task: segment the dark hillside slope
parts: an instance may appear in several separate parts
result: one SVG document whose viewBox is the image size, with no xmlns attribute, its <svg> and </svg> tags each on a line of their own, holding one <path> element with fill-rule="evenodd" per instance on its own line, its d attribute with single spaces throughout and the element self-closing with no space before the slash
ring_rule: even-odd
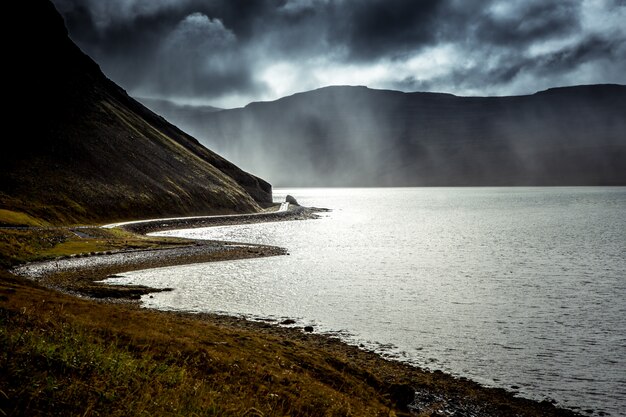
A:
<svg viewBox="0 0 626 417">
<path fill-rule="evenodd" d="M 27 20 L 36 35 L 20 39 L 19 33 L 10 49 L 10 82 L 13 88 L 8 98 L 10 105 L 8 122 L 12 133 L 4 138 L 5 150 L 0 157 L 2 168 L 0 179 L 0 208 L 24 213 L 56 223 L 103 221 L 142 217 L 256 211 L 261 203 L 271 202 L 271 185 L 243 171 L 223 158 L 207 149 L 194 139 L 128 96 L 125 91 L 104 76 L 97 65 L 69 39 L 62 18 L 48 0 L 37 0 L 15 4 L 11 14 L 16 19 Z"/>
<path fill-rule="evenodd" d="M 184 126 L 202 134 L 197 136 L 206 144 L 247 169 L 253 170 L 278 185 L 393 186 L 542 185 L 626 185 L 626 85 L 594 85 L 552 89 L 531 95 L 506 97 L 460 97 L 448 94 L 402 92 L 343 86 L 329 87 L 298 94 L 271 102 L 252 103 L 244 108 L 205 114 L 202 126 Z"/>
</svg>

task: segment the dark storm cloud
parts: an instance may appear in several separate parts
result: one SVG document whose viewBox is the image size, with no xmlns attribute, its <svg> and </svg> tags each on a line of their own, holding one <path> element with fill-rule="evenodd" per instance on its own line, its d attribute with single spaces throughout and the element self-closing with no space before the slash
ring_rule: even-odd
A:
<svg viewBox="0 0 626 417">
<path fill-rule="evenodd" d="M 621 71 L 610 64 L 614 62 L 626 62 L 626 43 L 610 38 L 599 36 L 594 36 L 584 39 L 580 42 L 557 51 L 530 57 L 518 54 L 513 51 L 499 53 L 495 62 L 491 67 L 485 67 L 483 62 L 477 62 L 474 67 L 451 71 L 440 77 L 425 80 L 409 77 L 396 83 L 394 87 L 404 91 L 432 90 L 441 85 L 454 85 L 458 88 L 472 90 L 476 85 L 487 86 L 505 86 L 511 83 L 521 74 L 532 74 L 538 86 L 535 91 L 557 85 L 551 81 L 573 69 L 591 65 L 591 70 L 601 81 L 603 77 L 610 78 L 613 70 Z M 575 80 L 568 80 L 563 84 L 574 84 Z M 551 80 L 546 85 L 541 80 Z M 603 61 L 609 65 L 603 66 Z"/>
<path fill-rule="evenodd" d="M 607 39 L 600 37 L 591 37 L 572 47 L 561 50 L 555 53 L 544 56 L 539 59 L 531 60 L 525 65 L 544 73 L 557 73 L 572 67 L 578 65 L 602 59 L 610 61 L 615 60 L 626 62 L 626 49 L 624 44 L 611 39 Z"/>
<path fill-rule="evenodd" d="M 490 11 L 483 13 L 477 25 L 477 40 L 503 46 L 513 47 L 554 37 L 570 35 L 574 31 L 578 29 L 580 24 L 579 20 L 580 6 L 577 2 L 569 1 L 561 1 L 557 2 L 524 2 L 516 5 L 514 1 L 508 5 L 508 9 L 502 12 Z"/>
<path fill-rule="evenodd" d="M 204 101 L 221 105 L 241 105 L 256 99 L 272 99 L 278 96 L 330 84 L 365 84 L 371 87 L 448 91 L 459 94 L 501 94 L 530 92 L 552 85 L 605 82 L 626 83 L 624 50 L 626 42 L 626 2 L 622 0 L 565 0 L 557 2 L 538 0 L 148 0 L 53 0 L 66 19 L 72 38 L 100 63 L 106 73 L 133 94 Z"/>
<path fill-rule="evenodd" d="M 381 56 L 402 54 L 429 44 L 436 40 L 437 34 L 437 22 L 440 12 L 445 8 L 445 2 L 438 0 L 424 0 L 417 2 L 412 2 L 404 0 L 389 0 L 385 1 L 371 1 L 357 2 L 345 8 L 346 32 L 339 31 L 338 42 L 345 43 L 348 47 L 351 57 L 368 60 L 375 59 Z"/>
<path fill-rule="evenodd" d="M 252 80 L 250 66 L 243 55 L 238 54 L 239 42 L 233 31 L 224 25 L 223 18 L 231 19 L 236 27 L 246 24 L 246 14 L 241 14 L 241 20 L 234 19 L 235 14 L 226 9 L 213 9 L 207 2 L 175 1 L 143 1 L 77 2 L 64 0 L 57 3 L 66 19 L 71 36 L 100 63 L 106 73 L 132 92 L 161 96 L 202 96 L 213 97 L 237 91 L 256 92 L 257 87 Z M 236 6 L 236 2 L 229 2 L 232 8 Z"/>
</svg>

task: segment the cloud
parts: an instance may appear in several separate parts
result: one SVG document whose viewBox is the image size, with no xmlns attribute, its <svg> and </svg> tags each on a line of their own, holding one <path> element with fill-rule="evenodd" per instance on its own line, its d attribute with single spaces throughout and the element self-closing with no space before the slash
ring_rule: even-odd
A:
<svg viewBox="0 0 626 417">
<path fill-rule="evenodd" d="M 568 36 L 580 28 L 579 15 L 580 4 L 574 1 L 542 2 L 518 1 L 499 2 L 494 4 L 484 13 L 477 26 L 476 40 L 506 47 L 517 45 L 524 45 L 562 36 Z"/>
<path fill-rule="evenodd" d="M 243 90 L 254 91 L 255 87 L 248 65 L 244 58 L 236 53 L 238 40 L 232 30 L 227 29 L 219 18 L 210 18 L 198 11 L 185 17 L 161 39 L 152 58 L 153 69 L 145 73 L 140 83 L 136 86 L 137 94 L 148 96 L 154 91 L 170 96 L 202 95 L 214 97 Z"/>
<path fill-rule="evenodd" d="M 109 0 L 105 1 L 93 0 L 76 1 L 74 0 L 56 0 L 54 2 L 61 13 L 68 15 L 78 12 L 82 13 L 86 10 L 91 17 L 91 21 L 97 30 L 102 31 L 106 31 L 111 27 L 131 23 L 135 20 L 157 15 L 161 15 L 165 12 L 178 10 L 185 7 L 191 3 L 191 1 L 183 0 Z"/>
<path fill-rule="evenodd" d="M 339 42 L 345 42 L 348 49 L 350 58 L 367 61 L 384 56 L 398 56 L 432 44 L 437 38 L 437 22 L 446 3 L 439 0 L 423 0 L 416 2 L 401 0 L 388 0 L 386 1 L 372 1 L 354 2 L 344 9 L 342 14 L 345 18 L 345 24 L 338 25 L 337 37 Z"/>
<path fill-rule="evenodd" d="M 272 99 L 295 92 L 331 84 L 358 84 L 378 88 L 397 88 L 407 91 L 422 90 L 481 95 L 530 93 L 554 85 L 613 82 L 626 84 L 626 76 L 621 69 L 626 68 L 626 2 L 622 0 L 565 0 L 557 2 L 537 0 L 109 0 L 53 0 L 66 19 L 71 37 L 101 65 L 106 74 L 134 94 L 226 106 L 241 106 L 252 100 Z"/>
</svg>

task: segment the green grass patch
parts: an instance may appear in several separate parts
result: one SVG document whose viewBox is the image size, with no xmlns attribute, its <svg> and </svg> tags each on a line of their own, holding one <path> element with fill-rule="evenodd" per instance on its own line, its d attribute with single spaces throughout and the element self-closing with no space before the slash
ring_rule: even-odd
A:
<svg viewBox="0 0 626 417">
<path fill-rule="evenodd" d="M 51 258 L 76 254 L 96 252 L 109 251 L 120 247 L 113 242 L 105 240 L 93 239 L 70 239 L 70 240 L 60 243 L 48 249 L 40 251 L 37 255 L 42 258 Z"/>
<path fill-rule="evenodd" d="M 0 225 L 19 226 L 48 226 L 47 222 L 35 218 L 25 213 L 4 209 L 0 209 Z"/>
<path fill-rule="evenodd" d="M 189 244 L 189 241 L 183 239 L 163 237 L 150 237 L 136 234 L 118 229 L 105 229 L 94 227 L 95 228 L 79 229 L 91 237 L 82 238 L 73 233 L 70 229 L 60 228 L 56 229 L 0 230 L 0 267 L 7 268 L 25 262 L 49 259 L 77 254 L 88 254 L 94 252 L 102 252 L 129 249 L 145 249 L 184 244 Z"/>
<path fill-rule="evenodd" d="M 69 230 L 45 230 L 0 230 L 0 267 L 8 268 L 16 264 L 45 258 L 44 252 L 51 250 L 55 246 L 71 238 Z"/>
</svg>

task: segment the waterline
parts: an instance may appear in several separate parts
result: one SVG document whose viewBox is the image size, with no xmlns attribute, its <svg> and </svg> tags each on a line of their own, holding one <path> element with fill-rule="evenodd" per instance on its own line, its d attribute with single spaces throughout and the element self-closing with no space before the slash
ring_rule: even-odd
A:
<svg viewBox="0 0 626 417">
<path fill-rule="evenodd" d="M 563 406 L 591 408 L 617 414 L 626 407 L 626 365 L 625 284 L 626 192 L 624 188 L 588 188 L 432 189 L 284 190 L 306 205 L 329 207 L 335 209 L 320 220 L 261 224 L 167 232 L 171 235 L 277 245 L 288 248 L 290 256 L 169 268 L 125 274 L 118 282 L 174 287 L 173 293 L 162 293 L 144 301 L 148 307 L 216 312 L 253 317 L 292 317 L 316 326 L 319 331 L 333 331 L 351 342 L 380 348 L 406 361 L 474 379 L 488 385 L 515 388 L 523 395 L 535 399 L 555 398 Z"/>
</svg>

